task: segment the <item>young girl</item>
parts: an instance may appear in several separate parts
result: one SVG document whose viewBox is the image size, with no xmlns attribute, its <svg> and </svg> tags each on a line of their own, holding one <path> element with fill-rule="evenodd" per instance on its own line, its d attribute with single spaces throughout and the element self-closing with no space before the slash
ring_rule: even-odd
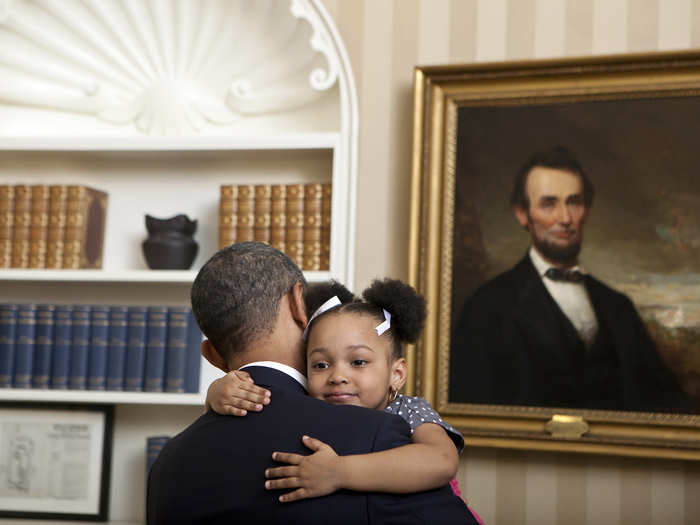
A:
<svg viewBox="0 0 700 525">
<path fill-rule="evenodd" d="M 289 465 L 267 469 L 267 489 L 297 489 L 279 497 L 284 502 L 325 495 L 340 489 L 401 493 L 416 492 L 437 488 L 450 482 L 455 493 L 460 495 L 454 477 L 464 442 L 461 434 L 441 418 L 424 399 L 397 394 L 406 379 L 407 366 L 403 353 L 403 344 L 416 342 L 424 326 L 426 314 L 425 300 L 411 287 L 397 280 L 375 281 L 363 294 L 364 301 L 359 299 L 337 282 L 311 285 L 305 298 L 308 310 L 313 311 L 305 332 L 309 395 L 334 404 L 350 404 L 392 412 L 404 418 L 411 426 L 412 444 L 385 451 L 361 455 L 337 456 L 330 445 L 304 435 L 302 442 L 315 453 L 308 456 L 279 452 L 273 453 L 273 459 Z M 235 370 L 211 384 L 207 397 L 207 406 L 222 414 L 245 415 L 248 410 L 260 411 L 270 400 L 270 392 L 254 385 L 245 372 Z"/>
</svg>

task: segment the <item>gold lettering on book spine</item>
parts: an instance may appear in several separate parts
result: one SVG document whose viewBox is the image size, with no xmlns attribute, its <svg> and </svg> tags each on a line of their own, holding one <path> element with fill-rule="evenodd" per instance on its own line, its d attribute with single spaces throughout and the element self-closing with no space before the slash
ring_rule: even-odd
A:
<svg viewBox="0 0 700 525">
<path fill-rule="evenodd" d="M 303 256 L 304 240 L 303 236 L 304 228 L 304 185 L 298 184 L 286 185 L 287 210 L 286 217 L 286 253 L 300 268 L 304 269 L 303 264 Z"/>
<path fill-rule="evenodd" d="M 254 240 L 254 221 L 255 189 L 253 185 L 238 185 L 238 220 L 236 238 L 236 242 L 250 241 Z"/>
<path fill-rule="evenodd" d="M 66 185 L 52 185 L 50 189 L 47 240 L 46 268 L 51 269 L 59 269 L 63 267 L 64 244 L 66 221 L 68 189 Z"/>
<path fill-rule="evenodd" d="M 270 243 L 271 234 L 270 230 L 271 224 L 271 186 L 267 184 L 255 185 L 254 216 L 254 240 L 261 242 Z"/>
<path fill-rule="evenodd" d="M 220 202 L 219 225 L 219 247 L 220 249 L 235 243 L 238 223 L 238 187 L 234 185 L 222 185 L 220 188 Z"/>
<path fill-rule="evenodd" d="M 331 227 L 331 213 L 332 191 L 332 185 L 329 183 L 322 185 L 322 212 L 321 235 L 321 244 L 320 269 L 327 271 L 330 269 L 330 249 Z"/>
<path fill-rule="evenodd" d="M 32 185 L 31 190 L 32 202 L 31 209 L 30 247 L 29 256 L 29 268 L 45 268 L 46 264 L 49 205 L 50 190 L 48 185 Z"/>
<path fill-rule="evenodd" d="M 321 237 L 322 215 L 322 184 L 306 184 L 305 188 L 304 211 L 303 252 L 303 270 L 317 271 L 321 269 Z"/>
<path fill-rule="evenodd" d="M 13 235 L 12 246 L 12 262 L 11 266 L 15 268 L 28 268 L 29 264 L 30 233 L 31 223 L 31 188 L 27 185 L 15 185 L 15 199 Z"/>
<path fill-rule="evenodd" d="M 286 186 L 282 185 L 271 185 L 270 239 L 270 244 L 277 249 L 286 253 Z"/>
<path fill-rule="evenodd" d="M 13 185 L 0 185 L 0 268 L 9 268 L 12 263 L 12 239 L 14 223 L 14 197 L 15 189 Z"/>
</svg>

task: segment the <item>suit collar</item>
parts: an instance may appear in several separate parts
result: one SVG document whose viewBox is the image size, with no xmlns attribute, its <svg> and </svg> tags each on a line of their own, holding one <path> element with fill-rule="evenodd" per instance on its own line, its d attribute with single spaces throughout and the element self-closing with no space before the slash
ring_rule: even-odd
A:
<svg viewBox="0 0 700 525">
<path fill-rule="evenodd" d="M 305 387 L 296 379 L 287 373 L 278 369 L 256 363 L 252 363 L 244 367 L 246 372 L 250 374 L 256 385 L 267 387 L 275 387 L 280 389 L 294 392 L 305 395 L 307 392 Z"/>
<path fill-rule="evenodd" d="M 241 370 L 252 366 L 260 366 L 274 369 L 284 373 L 291 377 L 301 384 L 304 389 L 308 390 L 307 378 L 300 372 L 291 366 L 275 361 L 256 361 L 247 364 L 240 367 Z"/>
</svg>

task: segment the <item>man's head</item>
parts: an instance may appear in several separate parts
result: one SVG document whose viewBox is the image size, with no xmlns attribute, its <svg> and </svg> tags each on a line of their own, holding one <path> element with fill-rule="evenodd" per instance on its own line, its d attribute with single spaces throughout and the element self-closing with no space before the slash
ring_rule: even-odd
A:
<svg viewBox="0 0 700 525">
<path fill-rule="evenodd" d="M 225 362 L 231 364 L 242 353 L 248 351 L 253 343 L 273 333 L 277 326 L 282 300 L 288 295 L 300 302 L 303 311 L 303 295 L 307 286 L 302 272 L 288 256 L 266 244 L 255 242 L 243 242 L 224 248 L 211 257 L 198 273 L 191 290 L 191 302 L 194 315 L 202 331 Z M 299 341 L 290 341 L 291 347 L 296 348 L 302 339 L 299 330 Z"/>
<path fill-rule="evenodd" d="M 580 251 L 583 235 L 583 227 L 593 200 L 594 190 L 584 171 L 572 153 L 566 147 L 558 146 L 548 150 L 534 154 L 518 172 L 511 196 L 511 202 L 517 220 L 531 235 L 534 246 L 550 262 L 564 266 L 569 266 L 574 264 Z"/>
</svg>

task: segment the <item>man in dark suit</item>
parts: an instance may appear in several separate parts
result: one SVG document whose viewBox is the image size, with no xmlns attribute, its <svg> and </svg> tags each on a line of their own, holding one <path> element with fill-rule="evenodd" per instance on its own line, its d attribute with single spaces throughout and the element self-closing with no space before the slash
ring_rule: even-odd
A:
<svg viewBox="0 0 700 525">
<path fill-rule="evenodd" d="M 592 204 L 594 190 L 584 171 L 569 150 L 560 146 L 534 155 L 518 172 L 510 200 L 517 220 L 531 235 L 532 245 L 525 257 L 513 268 L 480 287 L 465 303 L 452 337 L 450 361 L 450 399 L 455 402 L 644 411 L 687 411 L 690 405 L 673 376 L 661 360 L 643 323 L 629 299 L 583 271 L 578 265 L 584 225 Z"/>
<path fill-rule="evenodd" d="M 210 410 L 167 444 L 152 468 L 148 482 L 147 517 L 149 525 L 198 524 L 364 524 L 444 524 L 475 523 L 463 502 L 453 495 L 448 487 L 411 495 L 396 495 L 342 491 L 323 497 L 283 504 L 278 501 L 280 492 L 265 490 L 265 470 L 276 465 L 271 458 L 272 452 L 280 450 L 308 454 L 301 441 L 302 435 L 309 435 L 330 444 L 339 454 L 369 453 L 410 443 L 410 430 L 404 420 L 389 413 L 352 406 L 335 406 L 306 396 L 302 334 L 307 322 L 303 298 L 306 284 L 302 273 L 286 255 L 262 243 L 240 243 L 226 248 L 214 255 L 200 271 L 192 287 L 192 305 L 197 321 L 208 340 L 202 344 L 202 352 L 211 363 L 227 372 L 244 367 L 256 384 L 271 391 L 270 404 L 261 412 L 249 412 L 246 417 L 221 416 Z"/>
</svg>

